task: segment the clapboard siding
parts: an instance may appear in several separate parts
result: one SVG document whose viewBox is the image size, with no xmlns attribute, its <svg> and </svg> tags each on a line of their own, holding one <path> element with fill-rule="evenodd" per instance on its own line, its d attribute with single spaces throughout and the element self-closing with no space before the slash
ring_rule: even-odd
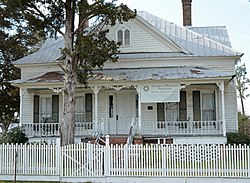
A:
<svg viewBox="0 0 250 183">
<path fill-rule="evenodd" d="M 22 109 L 21 114 L 22 112 L 21 123 L 24 124 L 32 124 L 33 122 L 33 102 L 34 94 L 29 92 L 26 89 L 23 93 L 22 91 L 22 104 L 21 111 Z"/>
<path fill-rule="evenodd" d="M 101 90 L 98 94 L 98 119 L 101 120 L 103 119 L 105 121 L 106 119 L 107 111 L 106 107 L 107 109 L 106 98 L 106 93 L 102 91 Z M 93 102 L 94 104 L 94 100 L 93 98 Z"/>
<path fill-rule="evenodd" d="M 142 106 L 142 125 L 149 125 L 150 127 L 150 123 L 155 122 L 153 121 L 157 121 L 157 104 L 155 103 L 143 103 Z M 153 108 L 153 110 L 148 110 L 148 106 L 152 106 Z"/>
<path fill-rule="evenodd" d="M 226 85 L 225 86 L 225 106 L 226 124 L 227 132 L 233 131 L 237 131 L 238 130 L 238 126 L 237 109 L 237 99 L 235 87 L 232 81 Z"/>
<path fill-rule="evenodd" d="M 42 65 L 38 65 L 34 64 L 34 65 L 25 66 L 21 67 L 21 78 L 24 79 L 32 78 L 38 76 L 42 74 L 45 74 L 46 72 L 57 71 L 61 71 L 61 69 L 58 65 L 52 64 Z"/>
<path fill-rule="evenodd" d="M 119 24 L 115 26 L 110 28 L 108 36 L 109 39 L 117 41 L 117 31 L 121 29 L 129 29 L 130 31 L 130 42 L 131 42 L 130 46 L 121 46 L 121 51 L 122 53 L 133 52 L 179 52 L 180 50 L 176 48 L 173 44 L 166 41 L 163 41 L 159 35 L 140 23 L 138 20 L 133 20 L 128 22 L 121 24 L 123 25 Z"/>
</svg>

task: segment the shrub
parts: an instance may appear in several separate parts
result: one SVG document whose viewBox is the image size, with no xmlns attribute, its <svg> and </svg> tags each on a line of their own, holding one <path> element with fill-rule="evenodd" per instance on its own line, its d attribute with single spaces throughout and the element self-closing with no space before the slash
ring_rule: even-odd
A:
<svg viewBox="0 0 250 183">
<path fill-rule="evenodd" d="M 231 132 L 233 133 L 228 133 L 227 136 L 227 143 L 230 144 L 248 144 L 248 145 L 250 144 L 250 140 L 249 136 L 246 135 L 241 133 Z"/>
<path fill-rule="evenodd" d="M 20 127 L 16 127 L 4 133 L 2 138 L 2 142 L 5 143 L 18 143 L 18 144 L 22 143 L 26 143 L 28 140 L 27 136 L 26 135 L 21 129 Z"/>
</svg>

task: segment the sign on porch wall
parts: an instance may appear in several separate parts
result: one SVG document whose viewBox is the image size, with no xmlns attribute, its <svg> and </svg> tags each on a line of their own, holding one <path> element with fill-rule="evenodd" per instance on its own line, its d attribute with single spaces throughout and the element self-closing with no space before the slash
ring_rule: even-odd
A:
<svg viewBox="0 0 250 183">
<path fill-rule="evenodd" d="M 144 103 L 148 103 L 165 102 L 179 102 L 180 100 L 180 84 L 174 84 L 160 83 L 156 84 L 154 83 L 150 84 L 141 85 L 141 102 Z"/>
</svg>

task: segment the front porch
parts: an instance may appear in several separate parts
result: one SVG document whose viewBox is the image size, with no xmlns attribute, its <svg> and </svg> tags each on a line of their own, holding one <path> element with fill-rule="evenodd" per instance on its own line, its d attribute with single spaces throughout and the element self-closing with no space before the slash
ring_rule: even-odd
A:
<svg viewBox="0 0 250 183">
<path fill-rule="evenodd" d="M 170 70 L 176 71 L 176 69 L 170 68 L 150 70 L 151 69 L 131 70 L 122 70 L 120 74 L 112 70 L 107 70 L 100 74 L 95 75 L 89 83 L 88 88 L 84 87 L 78 86 L 76 90 L 75 107 L 75 136 L 79 138 L 93 137 L 93 135 L 106 135 L 128 137 L 130 140 L 134 134 L 138 134 L 143 137 L 160 138 L 175 137 L 208 136 L 226 137 L 227 124 L 234 125 L 236 119 L 226 118 L 226 97 L 231 96 L 232 88 L 231 82 L 231 74 L 223 76 L 219 73 L 206 70 L 184 68 L 179 68 L 183 73 L 168 75 L 161 78 L 156 77 L 156 73 L 166 72 Z M 59 137 L 60 122 L 62 113 L 63 99 L 63 92 L 62 83 L 58 83 L 56 87 L 46 80 L 48 85 L 45 88 L 46 83 L 35 86 L 27 84 L 26 88 L 21 88 L 21 117 L 20 122 L 28 137 Z M 236 112 L 230 108 L 227 112 L 227 114 L 235 112 L 232 116 L 236 116 Z M 33 111 L 32 115 L 29 111 Z M 140 73 L 143 77 L 139 76 Z"/>
</svg>

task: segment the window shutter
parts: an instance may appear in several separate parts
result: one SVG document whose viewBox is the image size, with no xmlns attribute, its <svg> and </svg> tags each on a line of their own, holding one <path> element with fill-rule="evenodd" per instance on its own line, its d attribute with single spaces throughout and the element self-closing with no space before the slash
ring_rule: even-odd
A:
<svg viewBox="0 0 250 183">
<path fill-rule="evenodd" d="M 200 98 L 200 91 L 193 91 L 193 120 L 196 121 L 201 121 L 201 113 Z"/>
<path fill-rule="evenodd" d="M 59 95 L 52 95 L 52 122 L 55 123 L 59 123 Z"/>
<path fill-rule="evenodd" d="M 39 96 L 38 95 L 34 95 L 33 108 L 33 123 L 39 123 Z"/>
<path fill-rule="evenodd" d="M 157 103 L 157 121 L 161 122 L 165 121 L 165 114 L 164 107 L 164 103 Z"/>
<path fill-rule="evenodd" d="M 187 119 L 187 107 L 185 106 L 187 106 L 186 102 L 187 104 L 186 99 L 186 91 L 180 91 L 180 96 L 179 111 L 179 120 L 182 121 L 186 121 Z"/>
<path fill-rule="evenodd" d="M 85 110 L 86 114 L 86 122 L 92 122 L 92 95 L 91 93 L 87 93 L 86 95 L 85 93 L 85 109 L 86 111 Z"/>
</svg>

